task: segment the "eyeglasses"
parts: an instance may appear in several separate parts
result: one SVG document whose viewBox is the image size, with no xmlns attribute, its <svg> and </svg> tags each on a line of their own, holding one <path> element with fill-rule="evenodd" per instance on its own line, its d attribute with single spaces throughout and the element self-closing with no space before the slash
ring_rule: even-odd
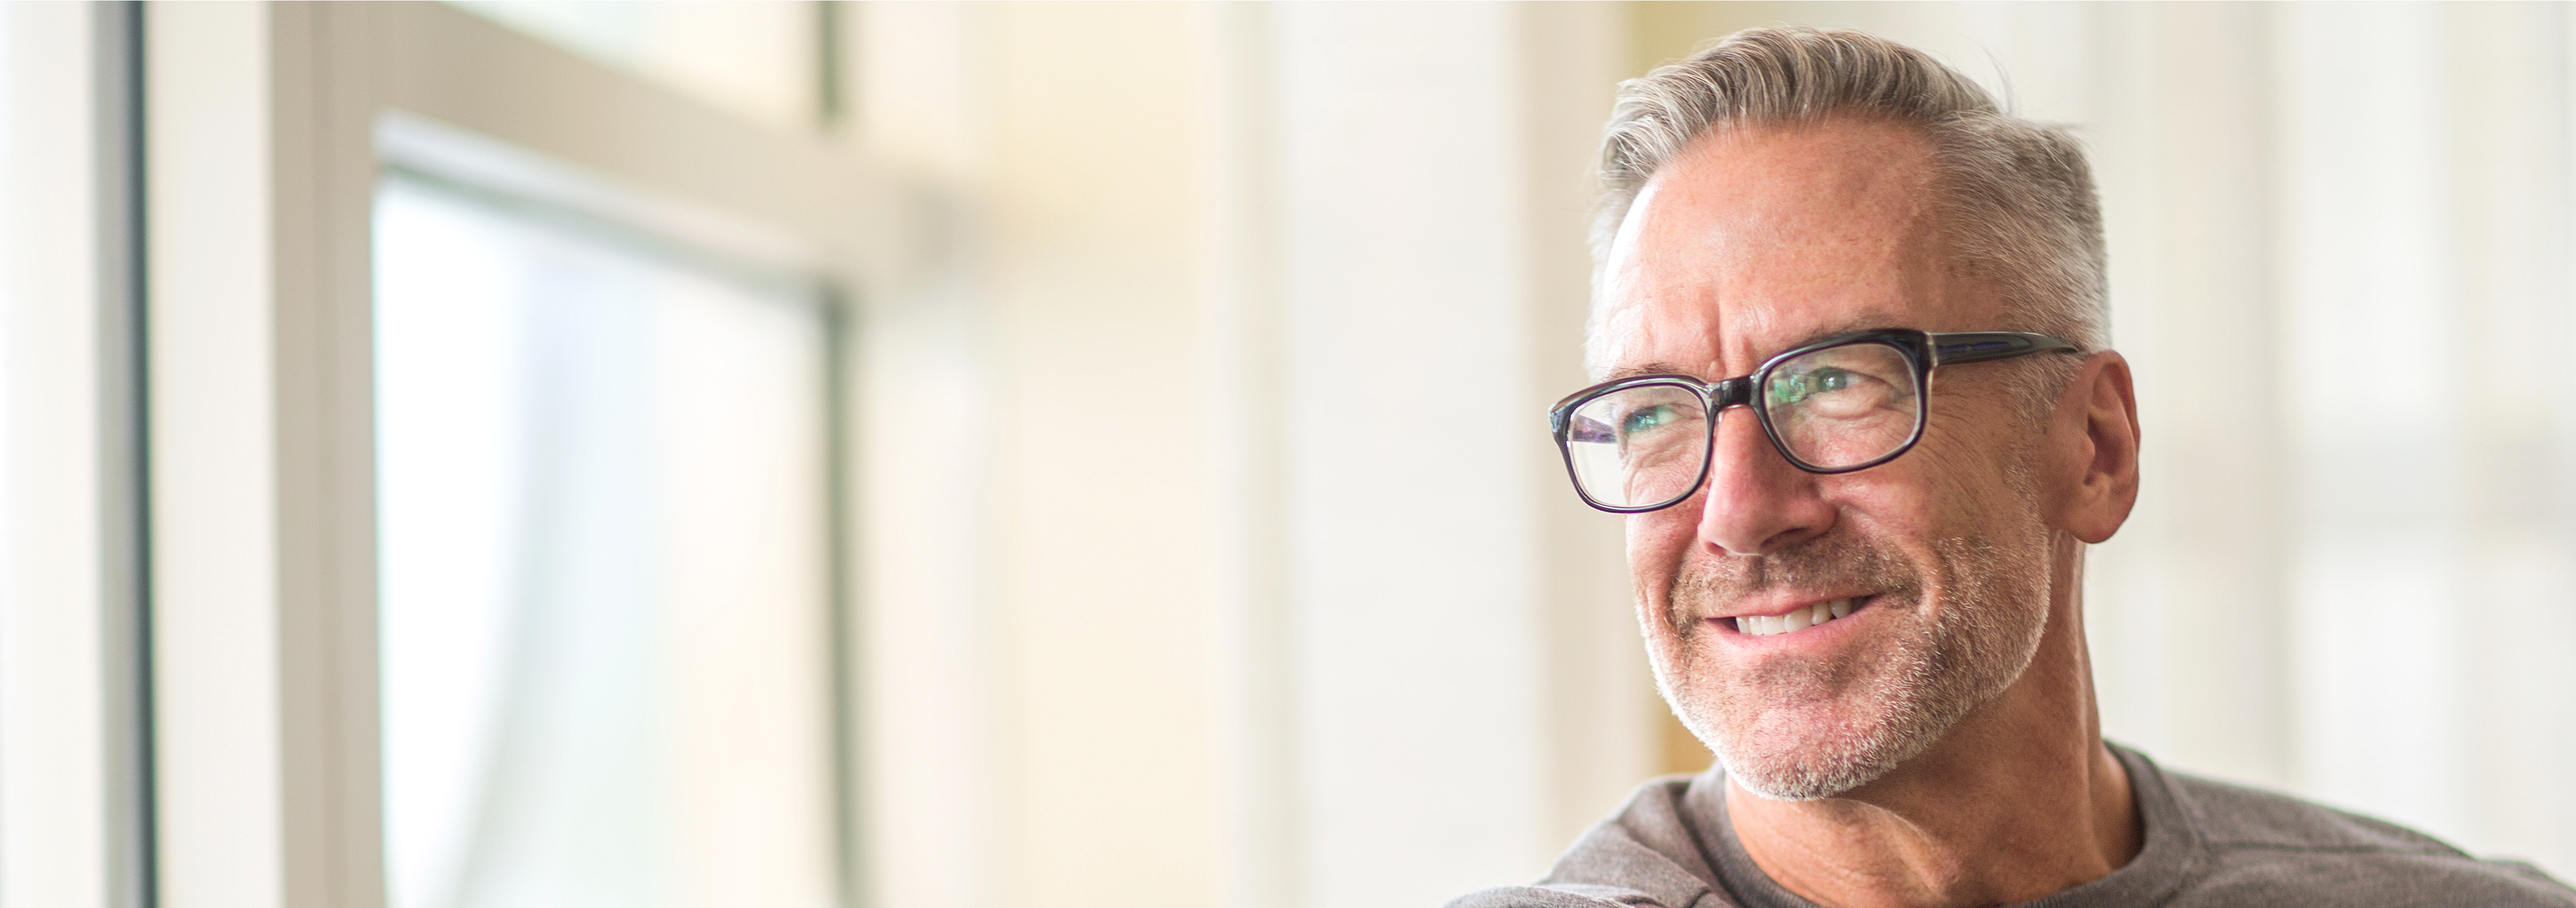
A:
<svg viewBox="0 0 2576 908">
<path fill-rule="evenodd" d="M 1641 513 L 1669 507 L 1689 497 L 1707 478 L 1716 427 L 1723 410 L 1740 405 L 1751 409 L 1772 445 L 1791 464 L 1809 473 L 1838 474 L 1870 468 L 1902 455 L 1920 440 L 1929 413 L 1923 397 L 1933 368 L 2059 351 L 2081 353 L 2075 344 L 2062 338 L 2022 332 L 1929 333 L 1910 329 L 1881 329 L 1826 337 L 1773 356 L 1750 375 L 1708 383 L 1686 375 L 1658 374 L 1621 379 L 1593 386 L 1561 400 L 1549 412 L 1552 430 L 1578 493 L 1593 508 L 1616 513 Z"/>
</svg>

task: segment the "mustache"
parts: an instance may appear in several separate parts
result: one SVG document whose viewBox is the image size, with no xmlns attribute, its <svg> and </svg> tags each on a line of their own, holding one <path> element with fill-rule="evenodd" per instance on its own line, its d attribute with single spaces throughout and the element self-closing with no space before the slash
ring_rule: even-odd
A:
<svg viewBox="0 0 2576 908">
<path fill-rule="evenodd" d="M 1905 557 L 1853 534 L 1833 533 L 1775 553 L 1685 562 L 1669 588 L 1667 601 L 1673 628 L 1694 628 L 1698 619 L 1714 614 L 1722 604 L 1759 594 L 1794 589 L 1814 590 L 1859 587 L 1884 595 L 1887 600 L 1906 603 L 1918 599 L 1922 584 L 1921 570 Z"/>
</svg>

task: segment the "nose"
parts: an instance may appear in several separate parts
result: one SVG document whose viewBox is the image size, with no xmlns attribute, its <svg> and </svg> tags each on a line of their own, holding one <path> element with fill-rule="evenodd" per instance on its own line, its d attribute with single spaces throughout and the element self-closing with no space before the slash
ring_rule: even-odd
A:
<svg viewBox="0 0 2576 908">
<path fill-rule="evenodd" d="M 1761 555 L 1786 549 L 1827 532 L 1835 518 L 1835 508 L 1819 495 L 1818 477 L 1793 466 L 1774 448 L 1753 415 L 1740 409 L 1721 417 L 1712 449 L 1708 476 L 1703 490 L 1698 539 L 1722 554 Z"/>
</svg>

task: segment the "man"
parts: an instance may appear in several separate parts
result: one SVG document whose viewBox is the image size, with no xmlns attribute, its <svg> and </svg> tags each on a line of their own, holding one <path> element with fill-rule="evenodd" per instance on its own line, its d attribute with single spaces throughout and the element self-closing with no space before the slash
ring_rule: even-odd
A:
<svg viewBox="0 0 2576 908">
<path fill-rule="evenodd" d="M 2139 434 L 2128 364 L 2106 346 L 2102 234 L 2083 153 L 2060 131 L 2003 115 L 1982 89 L 1918 51 L 1855 32 L 1755 29 L 1625 86 L 1607 136 L 1591 365 L 1604 382 L 1568 398 L 1550 415 L 1578 491 L 1594 506 L 1626 514 L 1632 578 L 1654 673 L 1675 712 L 1720 758 L 1708 774 L 1652 783 L 1580 840 L 1539 885 L 1472 893 L 1452 907 L 1595 906 L 2306 905 L 2576 905 L 2576 893 L 2527 865 L 2480 861 L 2406 829 L 2290 799 L 2175 774 L 2101 740 L 2081 619 L 2082 554 L 2120 528 L 2137 494 Z"/>
</svg>

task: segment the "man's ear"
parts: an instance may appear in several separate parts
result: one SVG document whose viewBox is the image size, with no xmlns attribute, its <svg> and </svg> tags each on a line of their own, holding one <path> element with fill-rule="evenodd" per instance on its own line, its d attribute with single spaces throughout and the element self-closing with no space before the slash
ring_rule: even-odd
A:
<svg viewBox="0 0 2576 908">
<path fill-rule="evenodd" d="M 2059 453 L 2059 476 L 2074 480 L 2057 503 L 2057 524 L 2086 543 L 2100 543 L 2110 538 L 2128 517 L 2138 495 L 2140 432 L 2131 373 L 2123 356 L 2110 350 L 2092 354 L 2063 394 L 2051 430 L 2051 446 Z"/>
</svg>

